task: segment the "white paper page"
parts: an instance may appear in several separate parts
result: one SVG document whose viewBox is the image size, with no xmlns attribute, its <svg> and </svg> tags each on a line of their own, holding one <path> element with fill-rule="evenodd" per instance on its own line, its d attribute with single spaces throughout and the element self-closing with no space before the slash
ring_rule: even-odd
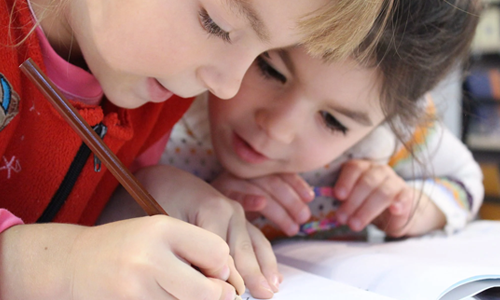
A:
<svg viewBox="0 0 500 300">
<path fill-rule="evenodd" d="M 500 275 L 500 260 L 497 255 L 500 251 L 500 222 L 490 222 L 482 221 L 473 224 L 459 234 L 450 237 L 432 236 L 404 241 L 381 244 L 318 241 L 312 242 L 285 243 L 274 247 L 279 262 L 284 264 L 293 266 L 302 270 L 393 298 L 406 299 L 436 299 L 451 286 L 460 281 L 476 276 L 488 274 Z"/>
<path fill-rule="evenodd" d="M 353 287 L 340 283 L 312 274 L 307 273 L 297 269 L 279 264 L 279 270 L 284 275 L 284 279 L 280 287 L 280 291 L 273 296 L 272 300 L 325 300 L 329 299 L 342 300 L 396 300 L 391 298 L 386 297 L 372 293 Z M 247 291 L 241 298 L 244 300 L 254 300 Z"/>
</svg>

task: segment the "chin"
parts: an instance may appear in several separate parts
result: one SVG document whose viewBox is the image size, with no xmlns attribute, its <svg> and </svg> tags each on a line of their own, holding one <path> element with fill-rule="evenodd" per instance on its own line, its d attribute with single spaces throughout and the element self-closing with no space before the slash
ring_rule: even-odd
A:
<svg viewBox="0 0 500 300">
<path fill-rule="evenodd" d="M 273 174 L 269 172 L 265 172 L 262 170 L 256 170 L 253 168 L 242 165 L 239 166 L 235 168 L 233 164 L 228 166 L 223 163 L 221 163 L 225 170 L 237 177 L 241 178 L 242 179 L 251 179 L 268 175 Z"/>
<path fill-rule="evenodd" d="M 147 102 L 139 98 L 131 98 L 130 95 L 126 96 L 118 94 L 116 95 L 111 95 L 109 96 L 105 95 L 106 99 L 113 104 L 121 108 L 130 109 L 134 109 L 139 107 L 145 104 Z M 120 99 L 116 102 L 115 99 Z"/>
<path fill-rule="evenodd" d="M 207 91 L 207 89 L 199 89 L 195 91 L 191 90 L 183 90 L 181 89 L 177 90 L 174 88 L 170 89 L 169 89 L 173 94 L 181 98 L 192 98 L 197 96 Z"/>
</svg>

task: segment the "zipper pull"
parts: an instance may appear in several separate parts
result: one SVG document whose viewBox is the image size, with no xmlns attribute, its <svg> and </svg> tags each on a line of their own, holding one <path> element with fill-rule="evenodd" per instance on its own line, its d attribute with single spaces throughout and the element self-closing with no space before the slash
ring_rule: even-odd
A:
<svg viewBox="0 0 500 300">
<path fill-rule="evenodd" d="M 93 127 L 93 130 L 99 135 L 102 140 L 107 132 L 107 128 L 104 124 L 100 123 Z M 100 172 L 101 170 L 101 162 L 99 158 L 94 154 L 94 171 L 96 172 Z"/>
</svg>

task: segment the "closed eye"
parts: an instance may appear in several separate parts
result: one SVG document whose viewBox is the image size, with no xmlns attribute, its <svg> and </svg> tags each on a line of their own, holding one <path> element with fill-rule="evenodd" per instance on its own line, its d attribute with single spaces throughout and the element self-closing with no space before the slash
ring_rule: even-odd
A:
<svg viewBox="0 0 500 300">
<path fill-rule="evenodd" d="M 231 40 L 229 32 L 225 31 L 218 25 L 214 22 L 206 10 L 202 8 L 199 13 L 200 21 L 202 26 L 209 35 L 212 35 L 220 38 L 224 41 L 226 42 L 231 43 Z"/>
<path fill-rule="evenodd" d="M 258 56 L 256 60 L 257 67 L 258 67 L 262 75 L 267 79 L 273 79 L 278 81 L 282 83 L 283 84 L 287 82 L 287 78 L 270 65 L 262 56 Z"/>
<path fill-rule="evenodd" d="M 346 135 L 348 128 L 338 121 L 334 116 L 329 113 L 325 111 L 321 111 L 320 113 L 323 121 L 326 127 L 330 130 L 334 132 L 338 132 L 338 131 L 342 132 L 343 135 Z"/>
</svg>

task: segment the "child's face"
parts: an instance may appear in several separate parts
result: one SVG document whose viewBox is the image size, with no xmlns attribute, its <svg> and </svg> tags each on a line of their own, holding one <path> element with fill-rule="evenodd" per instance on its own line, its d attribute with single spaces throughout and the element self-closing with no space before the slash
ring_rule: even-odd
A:
<svg viewBox="0 0 500 300">
<path fill-rule="evenodd" d="M 172 93 L 184 97 L 191 97 L 208 90 L 224 99 L 233 97 L 239 88 L 244 74 L 254 59 L 261 53 L 270 49 L 297 44 L 302 38 L 297 27 L 297 20 L 332 0 L 125 0 L 73 0 L 70 9 L 70 22 L 79 46 L 90 69 L 100 82 L 108 99 L 120 106 L 131 108 L 139 106 L 147 102 L 160 102 L 166 100 Z"/>
<path fill-rule="evenodd" d="M 240 92 L 230 101 L 224 101 L 212 96 L 209 104 L 212 140 L 215 151 L 222 164 L 227 170 L 240 177 L 248 178 L 283 172 L 304 172 L 319 168 L 329 163 L 365 136 L 385 119 L 379 103 L 380 82 L 376 68 L 361 68 L 352 59 L 341 63 L 325 64 L 321 60 L 310 57 L 302 47 L 286 50 L 269 52 L 269 56 L 262 55 L 253 63 L 243 80 Z"/>
</svg>

